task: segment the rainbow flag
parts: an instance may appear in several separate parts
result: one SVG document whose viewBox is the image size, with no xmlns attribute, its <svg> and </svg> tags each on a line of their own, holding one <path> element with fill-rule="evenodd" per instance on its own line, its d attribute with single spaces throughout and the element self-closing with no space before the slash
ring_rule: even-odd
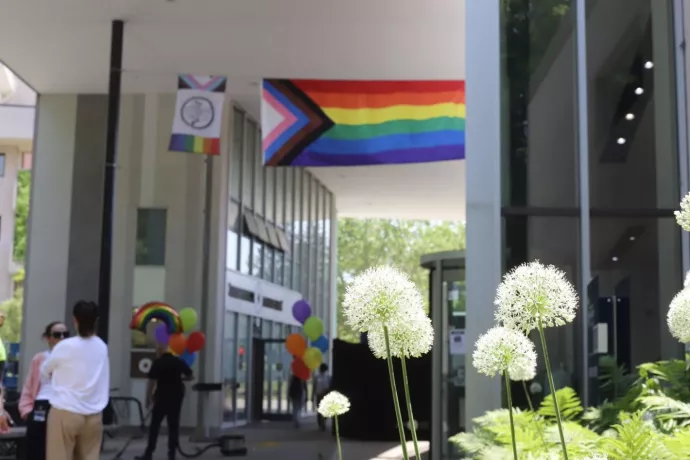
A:
<svg viewBox="0 0 690 460">
<path fill-rule="evenodd" d="M 226 77 L 210 76 L 178 75 L 178 89 L 175 113 L 169 149 L 171 151 L 198 153 L 210 155 L 220 155 L 220 140 L 222 121 L 222 113 L 226 87 Z"/>
<path fill-rule="evenodd" d="M 319 166 L 347 166 L 381 164 L 401 164 L 465 159 L 465 81 L 346 81 L 324 80 L 287 80 L 265 79 L 262 88 L 262 126 L 264 161 L 266 165 Z"/>
</svg>

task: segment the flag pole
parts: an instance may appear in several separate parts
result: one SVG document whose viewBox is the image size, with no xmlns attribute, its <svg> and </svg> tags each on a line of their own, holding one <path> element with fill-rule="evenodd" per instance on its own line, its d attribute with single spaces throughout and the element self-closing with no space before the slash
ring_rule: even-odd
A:
<svg viewBox="0 0 690 460">
<path fill-rule="evenodd" d="M 108 96 L 107 110 L 105 158 L 105 171 L 102 213 L 100 259 L 98 294 L 99 315 L 98 330 L 99 335 L 107 344 L 108 340 L 112 265 L 112 245 L 115 178 L 117 155 L 117 143 L 121 90 L 121 78 L 123 51 L 124 22 L 120 20 L 113 20 L 111 27 L 111 41 Z"/>
</svg>

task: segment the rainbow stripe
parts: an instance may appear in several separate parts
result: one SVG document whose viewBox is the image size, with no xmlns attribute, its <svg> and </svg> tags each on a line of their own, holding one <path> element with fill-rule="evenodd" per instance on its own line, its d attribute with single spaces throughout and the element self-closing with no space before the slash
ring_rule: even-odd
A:
<svg viewBox="0 0 690 460">
<path fill-rule="evenodd" d="M 161 321 L 166 324 L 169 334 L 179 333 L 183 331 L 181 319 L 177 311 L 169 305 L 161 302 L 150 302 L 141 306 L 134 314 L 130 323 L 130 329 L 146 332 L 147 326 L 154 319 Z"/>
<path fill-rule="evenodd" d="M 172 133 L 169 149 L 171 151 L 197 153 L 211 155 L 220 155 L 220 138 L 208 138 L 197 136 L 182 134 L 178 134 Z"/>
<path fill-rule="evenodd" d="M 263 99 L 264 110 L 269 110 L 271 123 L 263 139 L 265 160 L 268 165 L 322 166 L 414 163 L 463 159 L 465 154 L 465 85 L 463 81 L 337 81 L 315 80 L 264 80 Z"/>
</svg>

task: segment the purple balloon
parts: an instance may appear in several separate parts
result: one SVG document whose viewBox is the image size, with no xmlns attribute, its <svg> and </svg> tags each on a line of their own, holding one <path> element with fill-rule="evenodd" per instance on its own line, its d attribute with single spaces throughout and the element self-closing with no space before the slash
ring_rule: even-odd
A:
<svg viewBox="0 0 690 460">
<path fill-rule="evenodd" d="M 167 325 L 164 323 L 158 325 L 155 330 L 155 338 L 157 342 L 162 345 L 166 345 L 169 340 L 169 335 Z"/>
<path fill-rule="evenodd" d="M 293 316 L 296 320 L 302 324 L 311 316 L 311 308 L 309 304 L 306 300 L 299 300 L 293 305 L 292 310 Z"/>
</svg>

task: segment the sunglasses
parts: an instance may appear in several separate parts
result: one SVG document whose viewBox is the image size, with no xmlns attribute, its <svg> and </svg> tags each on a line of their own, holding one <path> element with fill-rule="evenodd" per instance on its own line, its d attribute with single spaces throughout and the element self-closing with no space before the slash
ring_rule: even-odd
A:
<svg viewBox="0 0 690 460">
<path fill-rule="evenodd" d="M 57 331 L 55 332 L 51 332 L 50 336 L 55 339 L 61 339 L 68 338 L 70 337 L 70 333 L 67 331 Z"/>
</svg>

